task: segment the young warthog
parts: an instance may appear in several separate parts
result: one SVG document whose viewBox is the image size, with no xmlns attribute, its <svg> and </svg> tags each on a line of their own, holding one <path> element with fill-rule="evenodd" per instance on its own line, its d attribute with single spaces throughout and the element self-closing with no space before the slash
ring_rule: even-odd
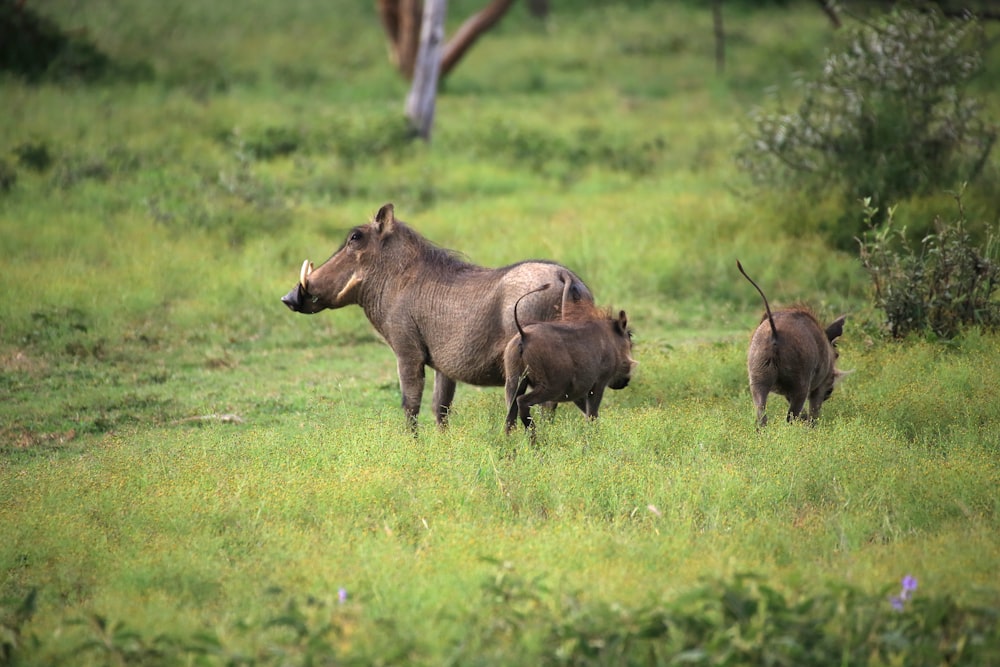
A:
<svg viewBox="0 0 1000 667">
<path fill-rule="evenodd" d="M 531 406 L 547 402 L 573 402 L 589 418 L 596 418 L 605 388 L 622 389 L 628 385 L 635 362 L 631 356 L 632 342 L 625 311 L 621 311 L 615 319 L 610 312 L 600 312 L 591 303 L 567 305 L 561 321 L 539 322 L 522 326 L 518 317 L 519 298 L 513 307 L 515 325 L 518 332 L 508 343 L 503 356 L 506 378 L 506 397 L 508 408 L 505 430 L 510 433 L 518 416 L 526 429 L 531 429 L 533 422 L 530 412 Z M 526 393 L 529 384 L 533 390 Z M 531 296 L 532 291 L 520 298 Z"/>
<path fill-rule="evenodd" d="M 763 426 L 767 424 L 766 403 L 769 392 L 774 392 L 785 397 L 789 401 L 788 421 L 798 418 L 808 397 L 810 410 L 801 418 L 812 420 L 818 419 L 823 402 L 831 396 L 835 385 L 844 374 L 834 367 L 839 356 L 835 342 L 842 334 L 846 315 L 840 316 L 824 330 L 814 314 L 806 308 L 798 307 L 786 309 L 773 313 L 762 290 L 746 273 L 737 259 L 738 270 L 757 290 L 764 302 L 765 313 L 752 336 L 748 353 L 748 371 L 751 395 L 756 409 L 758 425 Z"/>
<path fill-rule="evenodd" d="M 524 303 L 527 316 L 538 321 L 560 317 L 563 300 L 589 302 L 594 300 L 586 285 L 565 267 L 548 261 L 526 261 L 494 270 L 463 262 L 451 251 L 437 247 L 394 216 L 393 204 L 384 204 L 370 223 L 352 228 L 343 244 L 325 263 L 315 269 L 308 260 L 303 263 L 298 284 L 281 300 L 293 311 L 309 314 L 355 304 L 361 306 L 372 325 L 395 352 L 404 412 L 413 426 L 421 405 L 426 365 L 435 370 L 433 405 L 436 422 L 445 425 L 457 382 L 486 386 L 504 385 L 503 350 L 516 330 L 511 310 L 518 297 L 544 284 L 554 288 L 540 291 Z"/>
</svg>

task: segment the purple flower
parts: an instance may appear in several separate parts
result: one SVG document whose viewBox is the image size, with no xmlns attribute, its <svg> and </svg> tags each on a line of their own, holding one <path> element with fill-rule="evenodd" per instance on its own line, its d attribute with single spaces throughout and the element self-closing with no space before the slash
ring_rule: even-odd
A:
<svg viewBox="0 0 1000 667">
<path fill-rule="evenodd" d="M 347 601 L 348 595 L 346 588 L 342 587 L 338 589 L 338 603 L 343 604 Z"/>
<path fill-rule="evenodd" d="M 890 598 L 890 603 L 894 610 L 901 612 L 904 608 L 905 602 L 911 598 L 913 593 L 917 589 L 918 583 L 916 578 L 909 574 L 904 576 L 901 582 L 901 590 L 900 594 Z"/>
</svg>

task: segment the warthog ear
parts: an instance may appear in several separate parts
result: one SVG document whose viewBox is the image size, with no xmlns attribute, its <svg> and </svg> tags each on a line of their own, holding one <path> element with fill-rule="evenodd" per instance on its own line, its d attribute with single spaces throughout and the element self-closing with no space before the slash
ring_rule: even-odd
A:
<svg viewBox="0 0 1000 667">
<path fill-rule="evenodd" d="M 617 324 L 623 336 L 628 334 L 628 323 L 626 313 L 624 310 L 620 310 L 618 317 Z"/>
<path fill-rule="evenodd" d="M 386 203 L 378 211 L 372 223 L 378 233 L 386 233 L 391 231 L 395 223 L 394 212 L 394 207 L 392 203 Z"/>
<path fill-rule="evenodd" d="M 826 335 L 829 341 L 832 343 L 843 334 L 843 328 L 846 318 L 846 314 L 839 317 L 826 328 Z"/>
<path fill-rule="evenodd" d="M 839 384 L 845 377 L 854 373 L 855 369 L 848 370 L 844 370 L 834 369 L 834 385 Z"/>
</svg>

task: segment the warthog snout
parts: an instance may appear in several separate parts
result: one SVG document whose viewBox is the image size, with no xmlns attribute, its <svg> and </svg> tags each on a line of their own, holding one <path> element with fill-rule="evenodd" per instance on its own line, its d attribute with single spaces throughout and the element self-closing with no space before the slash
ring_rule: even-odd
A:
<svg viewBox="0 0 1000 667">
<path fill-rule="evenodd" d="M 626 388 L 629 384 L 631 378 L 630 376 L 627 376 L 611 382 L 608 386 L 614 390 L 620 390 Z"/>
<path fill-rule="evenodd" d="M 281 298 L 281 301 L 291 310 L 295 312 L 300 312 L 301 306 L 306 294 L 301 285 L 297 285 Z"/>
<path fill-rule="evenodd" d="M 314 269 L 313 265 L 309 260 L 305 260 L 301 266 L 299 282 L 280 300 L 290 309 L 295 312 L 304 312 L 304 305 L 309 301 L 315 301 L 310 296 L 306 287 L 308 278 Z"/>
</svg>

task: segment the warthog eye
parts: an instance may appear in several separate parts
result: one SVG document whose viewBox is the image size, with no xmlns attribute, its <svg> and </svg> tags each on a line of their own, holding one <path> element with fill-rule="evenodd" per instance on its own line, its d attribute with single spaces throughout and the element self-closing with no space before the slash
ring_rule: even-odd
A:
<svg viewBox="0 0 1000 667">
<path fill-rule="evenodd" d="M 352 242 L 362 240 L 363 236 L 362 232 L 358 230 L 354 230 L 350 235 L 348 240 Z"/>
</svg>

